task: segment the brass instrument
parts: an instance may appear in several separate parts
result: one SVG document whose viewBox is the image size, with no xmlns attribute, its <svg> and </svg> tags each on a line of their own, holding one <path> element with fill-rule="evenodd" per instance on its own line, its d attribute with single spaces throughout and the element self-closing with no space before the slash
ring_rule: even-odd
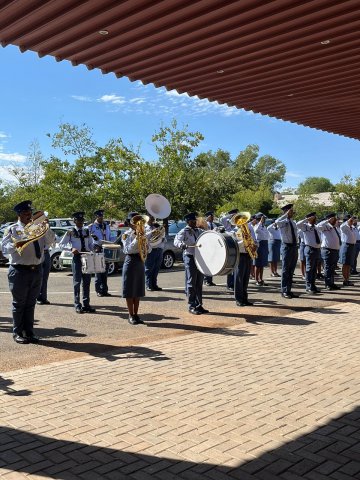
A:
<svg viewBox="0 0 360 480">
<path fill-rule="evenodd" d="M 37 216 L 34 215 L 33 219 L 26 225 L 23 230 L 17 229 L 16 230 L 16 226 L 12 227 L 15 230 L 11 238 L 18 253 L 21 255 L 26 247 L 30 244 L 44 236 L 47 232 L 49 228 L 49 225 L 43 212 L 38 212 Z"/>
<path fill-rule="evenodd" d="M 168 200 L 163 196 L 159 194 L 151 194 L 146 197 L 145 201 L 145 205 L 146 209 L 152 217 L 161 219 L 167 218 L 171 212 L 171 206 Z M 158 247 L 162 242 L 166 232 L 164 226 L 158 225 L 151 233 L 149 240 L 152 248 Z"/>
<path fill-rule="evenodd" d="M 229 222 L 233 225 L 236 225 L 238 228 L 236 235 L 243 240 L 245 249 L 252 259 L 257 258 L 257 246 L 252 236 L 248 224 L 249 219 L 250 221 L 251 214 L 248 212 L 240 212 L 232 216 Z"/>
<path fill-rule="evenodd" d="M 145 224 L 149 221 L 149 217 L 146 215 L 142 215 L 138 214 L 131 218 L 130 223 L 136 227 L 135 231 L 140 255 L 142 261 L 145 262 L 148 252 L 148 248 L 147 243 L 148 241 L 145 235 Z"/>
</svg>

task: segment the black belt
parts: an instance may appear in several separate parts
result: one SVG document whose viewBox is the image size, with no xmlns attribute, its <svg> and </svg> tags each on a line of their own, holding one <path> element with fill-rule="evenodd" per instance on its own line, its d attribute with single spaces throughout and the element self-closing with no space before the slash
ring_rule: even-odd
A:
<svg viewBox="0 0 360 480">
<path fill-rule="evenodd" d="M 25 270 L 34 271 L 38 270 L 41 266 L 43 264 L 33 265 L 29 265 L 17 264 L 13 265 L 13 263 L 11 266 L 16 269 L 19 270 Z"/>
<path fill-rule="evenodd" d="M 326 247 L 321 247 L 326 250 L 334 251 L 338 252 L 340 250 L 338 249 L 333 249 Z"/>
<path fill-rule="evenodd" d="M 285 245 L 290 246 L 297 246 L 297 243 L 289 243 L 283 242 Z"/>
<path fill-rule="evenodd" d="M 347 246 L 355 246 L 355 244 L 351 243 L 346 243 Z"/>
<path fill-rule="evenodd" d="M 319 247 L 314 247 L 309 245 L 305 245 L 305 247 L 307 247 L 315 249 L 320 249 L 320 245 Z"/>
</svg>

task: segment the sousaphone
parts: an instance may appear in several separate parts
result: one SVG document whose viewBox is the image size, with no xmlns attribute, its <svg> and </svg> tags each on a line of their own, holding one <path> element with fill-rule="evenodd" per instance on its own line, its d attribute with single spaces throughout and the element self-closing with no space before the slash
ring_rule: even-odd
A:
<svg viewBox="0 0 360 480">
<path fill-rule="evenodd" d="M 148 213 L 156 219 L 163 219 L 169 217 L 171 210 L 171 206 L 168 200 L 163 196 L 159 194 L 151 194 L 146 197 L 145 202 L 145 206 Z M 159 226 L 159 227 L 153 230 L 151 234 L 150 242 L 152 247 L 155 248 L 161 243 L 165 235 L 165 229 L 163 226 Z"/>
</svg>

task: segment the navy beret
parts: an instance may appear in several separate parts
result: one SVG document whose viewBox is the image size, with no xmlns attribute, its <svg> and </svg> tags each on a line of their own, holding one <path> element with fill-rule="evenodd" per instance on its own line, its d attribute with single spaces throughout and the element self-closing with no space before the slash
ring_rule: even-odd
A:
<svg viewBox="0 0 360 480">
<path fill-rule="evenodd" d="M 210 211 L 209 211 L 205 213 L 205 217 L 212 216 L 214 216 L 214 212 Z"/>
<path fill-rule="evenodd" d="M 134 216 L 139 215 L 138 212 L 129 212 L 127 216 L 127 220 L 129 220 L 130 221 Z"/>
<path fill-rule="evenodd" d="M 316 212 L 310 212 L 312 213 L 308 213 L 305 218 L 310 218 L 316 216 Z"/>
<path fill-rule="evenodd" d="M 102 209 L 100 209 L 93 212 L 94 216 L 101 217 L 105 216 L 104 215 L 104 210 Z"/>
<path fill-rule="evenodd" d="M 84 220 L 84 218 L 85 212 L 83 211 L 77 211 L 79 212 L 74 212 L 72 215 L 73 218 L 79 220 Z"/>
<path fill-rule="evenodd" d="M 184 220 L 187 222 L 192 220 L 196 220 L 197 214 L 196 212 L 191 212 L 184 216 Z"/>
<path fill-rule="evenodd" d="M 292 207 L 293 209 L 293 204 L 288 204 L 282 207 L 281 208 L 282 211 L 285 212 L 291 209 Z"/>
<path fill-rule="evenodd" d="M 233 209 L 227 212 L 229 213 L 226 214 L 230 215 L 234 215 L 240 212 L 239 211 L 238 209 Z"/>
<path fill-rule="evenodd" d="M 332 212 L 328 214 L 325 216 L 325 219 L 330 219 L 338 216 L 336 214 L 335 212 Z"/>
<path fill-rule="evenodd" d="M 32 202 L 31 200 L 28 200 L 21 202 L 13 207 L 13 210 L 18 214 L 19 214 L 24 211 L 32 210 Z"/>
</svg>

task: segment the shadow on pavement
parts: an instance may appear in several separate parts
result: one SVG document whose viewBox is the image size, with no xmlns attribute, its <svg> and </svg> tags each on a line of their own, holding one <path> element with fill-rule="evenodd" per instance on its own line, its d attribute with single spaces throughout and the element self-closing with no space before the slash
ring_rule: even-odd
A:
<svg viewBox="0 0 360 480">
<path fill-rule="evenodd" d="M 14 385 L 14 381 L 11 379 L 7 379 L 1 376 L 0 377 L 0 396 L 2 391 L 5 394 L 15 396 L 27 396 L 32 394 L 31 390 L 24 389 L 22 390 L 16 390 L 15 388 L 11 387 L 10 386 L 10 385 Z M 0 446 L 1 444 L 1 439 L 0 441 Z M 1 458 L 1 454 L 0 452 L 0 456 Z"/>
<path fill-rule="evenodd" d="M 149 322 L 149 327 L 156 328 L 162 328 L 175 329 L 196 332 L 215 334 L 219 335 L 236 336 L 240 337 L 241 336 L 255 336 L 255 334 L 247 332 L 246 330 L 235 330 L 226 328 L 216 327 L 208 327 L 201 325 L 186 324 L 172 323 L 168 323 L 162 322 L 158 324 L 152 324 L 150 319 L 145 322 L 148 323 Z"/>
<path fill-rule="evenodd" d="M 40 345 L 45 347 L 82 353 L 86 353 L 94 357 L 103 358 L 109 361 L 119 360 L 123 358 L 147 358 L 158 361 L 161 360 L 168 360 L 169 358 L 164 355 L 163 352 L 142 346 L 128 346 L 120 347 L 117 345 L 113 345 L 91 342 L 74 343 L 55 340 L 54 341 L 43 339 Z"/>
<path fill-rule="evenodd" d="M 359 479 L 360 466 L 359 451 L 360 407 L 356 407 L 353 411 L 334 418 L 329 423 L 250 460 L 245 462 L 240 461 L 231 466 L 197 462 L 151 455 L 130 452 L 76 442 L 57 439 L 8 427 L 0 427 L 0 467 L 9 472 L 17 472 L 60 480 L 73 480 L 78 478 L 131 480 L 149 479 L 248 480 L 288 480 L 305 478 L 313 480 Z M 246 451 L 246 443 L 236 448 Z M 220 444 L 223 439 L 219 437 Z"/>
</svg>

